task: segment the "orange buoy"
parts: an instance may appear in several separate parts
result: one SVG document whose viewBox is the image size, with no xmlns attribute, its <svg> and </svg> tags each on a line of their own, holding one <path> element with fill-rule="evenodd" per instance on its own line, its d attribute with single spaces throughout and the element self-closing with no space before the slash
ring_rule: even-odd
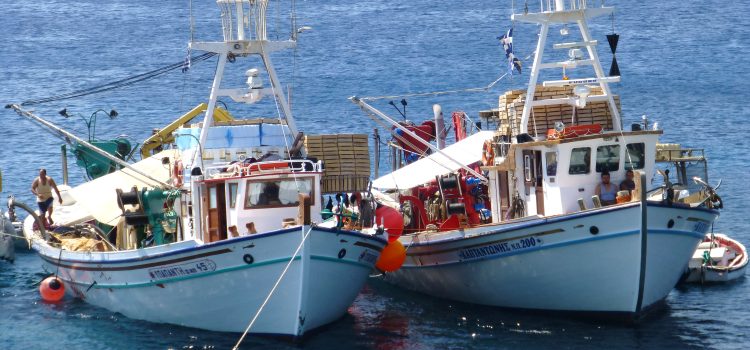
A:
<svg viewBox="0 0 750 350">
<path fill-rule="evenodd" d="M 392 272 L 398 270 L 403 264 L 406 258 L 406 251 L 402 243 L 397 240 L 388 243 L 382 251 L 380 256 L 376 263 L 376 267 L 380 270 L 387 272 Z"/>
<path fill-rule="evenodd" d="M 49 302 L 55 302 L 59 301 L 63 298 L 65 293 L 65 289 L 64 285 L 60 279 L 55 276 L 50 276 L 42 281 L 39 288 L 40 293 L 43 300 Z"/>
</svg>

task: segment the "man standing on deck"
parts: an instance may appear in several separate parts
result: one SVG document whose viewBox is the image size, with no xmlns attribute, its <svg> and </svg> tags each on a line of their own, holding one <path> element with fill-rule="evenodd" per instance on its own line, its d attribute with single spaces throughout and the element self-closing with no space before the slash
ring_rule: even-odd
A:
<svg viewBox="0 0 750 350">
<path fill-rule="evenodd" d="M 53 210 L 53 202 L 52 189 L 54 189 L 57 194 L 60 204 L 62 204 L 62 198 L 54 180 L 46 175 L 46 169 L 42 168 L 39 171 L 39 175 L 33 182 L 31 188 L 32 193 L 36 196 L 41 218 L 43 219 L 45 227 L 53 224 L 52 216 Z"/>
</svg>

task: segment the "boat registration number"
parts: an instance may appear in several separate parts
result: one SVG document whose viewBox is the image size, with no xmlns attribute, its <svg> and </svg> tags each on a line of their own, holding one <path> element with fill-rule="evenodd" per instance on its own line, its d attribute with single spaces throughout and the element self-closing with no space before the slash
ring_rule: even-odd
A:
<svg viewBox="0 0 750 350">
<path fill-rule="evenodd" d="M 459 258 L 462 260 L 468 260 L 479 259 L 490 256 L 501 255 L 513 252 L 525 250 L 540 246 L 544 243 L 542 240 L 536 237 L 524 237 L 524 238 L 494 243 L 488 245 L 463 249 L 459 253 Z"/>
<path fill-rule="evenodd" d="M 375 264 L 379 256 L 374 253 L 372 253 L 369 249 L 365 249 L 360 255 L 358 259 L 359 262 L 364 262 L 370 264 Z"/>
<path fill-rule="evenodd" d="M 152 279 L 163 279 L 179 277 L 202 273 L 216 271 L 216 263 L 208 258 L 200 260 L 182 264 L 165 266 L 157 268 L 148 269 L 149 274 Z"/>
</svg>

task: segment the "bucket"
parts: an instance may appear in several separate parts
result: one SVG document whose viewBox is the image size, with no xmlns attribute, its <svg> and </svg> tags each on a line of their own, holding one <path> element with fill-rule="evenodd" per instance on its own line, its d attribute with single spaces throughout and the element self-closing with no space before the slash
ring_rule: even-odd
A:
<svg viewBox="0 0 750 350">
<path fill-rule="evenodd" d="M 631 196 L 630 191 L 624 190 L 625 191 L 620 191 L 617 193 L 616 202 L 617 204 L 629 202 L 631 201 Z"/>
</svg>

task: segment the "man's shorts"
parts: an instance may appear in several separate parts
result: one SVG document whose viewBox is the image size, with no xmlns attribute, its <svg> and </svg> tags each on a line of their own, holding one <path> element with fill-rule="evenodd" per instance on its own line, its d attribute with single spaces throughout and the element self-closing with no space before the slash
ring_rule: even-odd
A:
<svg viewBox="0 0 750 350">
<path fill-rule="evenodd" d="M 51 197 L 46 200 L 42 202 L 38 202 L 38 206 L 40 210 L 40 214 L 45 214 L 50 206 L 52 205 L 54 199 L 55 198 Z"/>
</svg>

